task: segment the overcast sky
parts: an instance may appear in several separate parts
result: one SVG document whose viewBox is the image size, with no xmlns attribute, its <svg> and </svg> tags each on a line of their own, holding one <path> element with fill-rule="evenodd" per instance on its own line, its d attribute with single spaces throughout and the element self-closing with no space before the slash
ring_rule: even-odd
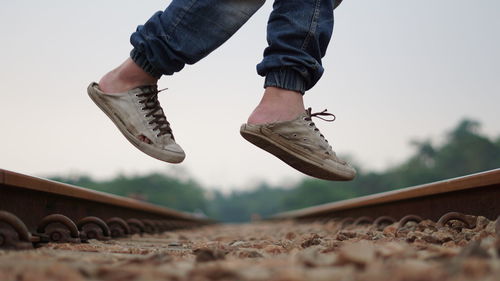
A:
<svg viewBox="0 0 500 281">
<path fill-rule="evenodd" d="M 206 186 L 226 190 L 250 187 L 263 180 L 276 184 L 287 184 L 299 179 L 303 176 L 272 156 L 256 148 L 240 137 L 239 128 L 261 98 L 263 79 L 255 74 L 255 65 L 261 60 L 265 41 L 266 22 L 272 6 L 271 0 L 228 42 L 205 59 L 175 75 L 161 79 L 160 86 L 170 88 L 159 96 L 178 141 L 188 154 L 186 160 L 180 165 L 165 164 L 143 154 L 125 140 L 112 123 L 91 101 L 86 94 L 87 85 L 124 60 L 130 52 L 129 35 L 156 11 L 164 9 L 168 2 L 156 0 L 144 1 L 117 0 L 97 1 L 50 0 L 46 1 L 5 0 L 0 11 L 0 80 L 0 127 L 2 131 L 0 150 L 0 168 L 41 176 L 84 173 L 103 179 L 120 173 L 143 174 L 152 171 L 166 171 L 179 177 L 192 176 Z M 500 136 L 500 0 L 379 1 L 367 0 L 346 0 L 335 12 L 335 28 L 333 41 L 324 60 L 325 74 L 317 86 L 306 95 L 306 104 L 316 111 L 327 109 L 338 117 L 334 123 L 315 121 L 339 154 L 351 156 L 366 169 L 379 170 L 398 163 L 412 153 L 411 139 L 440 138 L 464 117 L 474 118 L 482 123 L 484 133 L 492 137 Z"/>
</svg>

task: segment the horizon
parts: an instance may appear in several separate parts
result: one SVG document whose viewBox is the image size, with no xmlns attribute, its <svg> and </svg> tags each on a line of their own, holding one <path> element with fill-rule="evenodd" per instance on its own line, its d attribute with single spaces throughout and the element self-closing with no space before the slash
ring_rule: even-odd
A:
<svg viewBox="0 0 500 281">
<path fill-rule="evenodd" d="M 218 191 L 227 196 L 234 192 L 246 191 L 251 192 L 260 188 L 265 185 L 271 188 L 279 188 L 284 189 L 295 188 L 297 184 L 306 179 L 313 179 L 315 178 L 305 175 L 293 181 L 286 181 L 284 178 L 282 183 L 278 182 L 273 184 L 264 180 L 254 182 L 253 185 L 248 185 L 244 188 L 236 186 L 226 190 L 222 190 L 216 186 L 206 186 L 187 170 L 184 167 L 182 173 L 177 172 L 166 169 L 146 171 L 142 173 L 118 173 L 104 178 L 94 177 L 92 174 L 80 173 L 36 175 L 43 178 L 51 178 L 58 177 L 75 180 L 84 177 L 88 177 L 93 181 L 101 182 L 110 181 L 121 177 L 130 178 L 145 177 L 156 174 L 179 180 L 183 182 L 193 181 L 200 185 L 206 192 Z M 371 173 L 382 174 L 386 173 L 390 170 L 402 165 L 408 158 L 403 159 L 399 162 L 392 163 L 387 166 L 377 170 L 364 168 L 363 163 L 357 162 L 355 156 L 350 155 L 359 174 L 367 175 Z M 408 146 L 414 147 L 411 141 L 429 141 L 437 149 L 447 142 L 448 136 L 451 131 L 457 127 L 460 122 L 456 122 L 455 127 L 451 127 L 446 130 L 436 139 L 423 138 L 418 140 L 414 139 L 408 141 Z M 479 121 L 479 129 L 476 133 L 480 136 L 487 137 L 491 142 L 500 141 L 500 130 L 497 135 L 492 136 L 484 134 Z M 473 121 L 477 120 L 466 118 L 462 118 L 460 121 L 468 120 Z M 409 186 L 402 186 L 398 188 L 405 188 Z M 471 174 L 467 173 L 458 177 Z M 412 153 L 415 154 L 415 148 Z M 411 153 L 408 157 L 412 157 Z M 490 171 L 484 170 L 480 172 Z M 356 177 L 353 181 L 356 181 Z"/>
</svg>

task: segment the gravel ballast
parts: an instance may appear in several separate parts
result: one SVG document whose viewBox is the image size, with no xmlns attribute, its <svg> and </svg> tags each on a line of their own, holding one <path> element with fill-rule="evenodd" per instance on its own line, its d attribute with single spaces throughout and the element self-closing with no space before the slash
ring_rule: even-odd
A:
<svg viewBox="0 0 500 281">
<path fill-rule="evenodd" d="M 215 225 L 194 229 L 174 231 L 156 235 L 137 235 L 127 238 L 102 242 L 94 240 L 81 244 L 47 244 L 35 250 L 21 251 L 0 251 L 0 281 L 85 280 L 127 281 L 140 280 L 160 280 L 197 281 L 208 280 L 289 281 L 364 280 L 368 281 L 473 280 L 500 280 L 500 240 L 495 232 L 495 222 L 479 216 L 474 229 L 468 229 L 460 221 L 452 221 L 443 228 L 428 220 L 417 223 L 411 222 L 399 229 L 397 223 L 381 228 L 371 225 L 349 226 L 342 228 L 339 222 L 315 223 L 298 223 L 290 221 L 267 222 L 233 225 Z"/>
</svg>

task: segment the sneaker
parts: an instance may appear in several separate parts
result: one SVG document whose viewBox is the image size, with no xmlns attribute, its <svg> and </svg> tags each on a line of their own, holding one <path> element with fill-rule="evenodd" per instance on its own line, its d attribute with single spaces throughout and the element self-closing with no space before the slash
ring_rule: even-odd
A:
<svg viewBox="0 0 500 281">
<path fill-rule="evenodd" d="M 262 124 L 255 125 L 249 124 L 242 124 L 240 131 L 241 135 L 250 142 L 274 155 L 292 167 L 306 174 L 320 179 L 344 181 L 351 180 L 356 176 L 356 170 L 345 161 L 337 157 L 331 146 L 325 138 L 316 127 L 311 118 L 316 117 L 330 122 L 335 120 L 335 116 L 325 111 L 317 113 L 311 113 L 311 107 L 295 119 L 290 121 Z M 329 116 L 334 119 L 325 119 L 320 116 Z"/>
<path fill-rule="evenodd" d="M 170 125 L 165 116 L 164 112 L 159 103 L 157 96 L 159 92 L 156 85 L 152 86 L 142 86 L 131 90 L 125 93 L 115 94 L 108 94 L 101 91 L 98 84 L 94 82 L 88 86 L 88 93 L 90 97 L 95 103 L 113 122 L 127 139 L 131 143 L 140 150 L 150 156 L 163 161 L 171 163 L 179 163 L 183 161 L 185 157 L 184 151 L 175 141 Z"/>
</svg>

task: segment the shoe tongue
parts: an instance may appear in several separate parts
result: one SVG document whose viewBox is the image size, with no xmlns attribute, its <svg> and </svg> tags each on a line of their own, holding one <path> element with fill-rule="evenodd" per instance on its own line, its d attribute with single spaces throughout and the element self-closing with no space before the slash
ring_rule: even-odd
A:
<svg viewBox="0 0 500 281">
<path fill-rule="evenodd" d="M 138 87 L 138 88 L 141 92 L 149 94 L 150 93 L 154 93 L 158 92 L 158 86 L 156 85 L 145 85 Z"/>
<path fill-rule="evenodd" d="M 144 86 L 139 86 L 130 90 L 129 93 L 132 94 L 152 94 L 157 92 L 157 85 L 142 85 Z"/>
<path fill-rule="evenodd" d="M 304 113 L 304 115 L 308 116 L 306 117 L 311 117 L 312 113 L 312 108 L 310 107 L 306 109 Z"/>
<path fill-rule="evenodd" d="M 310 114 L 307 110 L 305 111 L 297 117 L 297 119 L 310 118 L 311 118 L 311 115 Z"/>
</svg>

